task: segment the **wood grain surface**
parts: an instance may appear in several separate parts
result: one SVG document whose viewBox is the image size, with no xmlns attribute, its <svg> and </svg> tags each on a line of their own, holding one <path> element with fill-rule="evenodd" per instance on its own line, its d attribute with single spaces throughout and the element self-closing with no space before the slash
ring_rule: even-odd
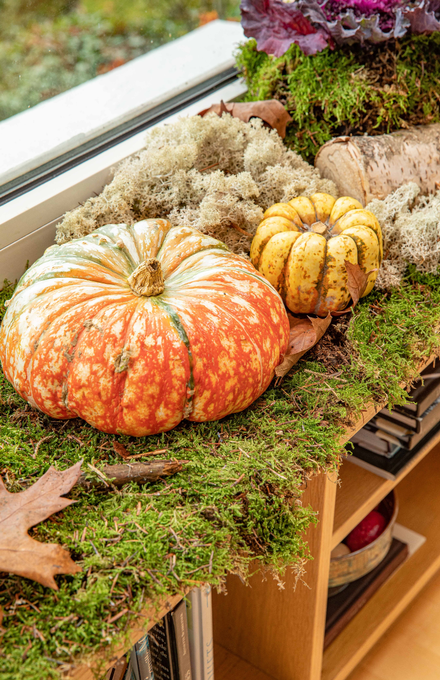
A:
<svg viewBox="0 0 440 680">
<path fill-rule="evenodd" d="M 243 586 L 238 577 L 230 576 L 227 580 L 228 595 L 213 595 L 214 639 L 234 654 L 240 656 L 261 670 L 280 680 L 318 680 L 321 672 L 330 549 L 336 488 L 335 480 L 321 473 L 310 480 L 302 500 L 305 505 L 310 503 L 319 514 L 319 525 L 307 531 L 307 538 L 313 560 L 307 563 L 304 583 L 298 582 L 295 590 L 295 575 L 288 571 L 283 579 L 283 589 L 269 574 L 264 581 L 260 573 L 250 579 L 250 587 Z"/>
<path fill-rule="evenodd" d="M 389 580 L 371 599 L 329 647 L 324 654 L 323 671 L 322 680 L 344 680 L 349 674 L 432 577 L 440 567 L 440 445 L 437 445 L 397 487 L 400 502 L 399 523 L 425 536 L 427 540 L 419 549 Z M 415 679 L 424 678 L 423 673 L 413 677 Z"/>
</svg>

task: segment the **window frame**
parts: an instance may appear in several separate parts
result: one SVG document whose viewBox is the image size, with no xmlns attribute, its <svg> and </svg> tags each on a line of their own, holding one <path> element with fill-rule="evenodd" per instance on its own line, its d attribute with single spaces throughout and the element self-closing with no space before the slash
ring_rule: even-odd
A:
<svg viewBox="0 0 440 680">
<path fill-rule="evenodd" d="M 112 169 L 123 160 L 143 148 L 146 130 L 171 122 L 182 116 L 193 115 L 219 101 L 233 101 L 246 91 L 245 83 L 232 73 L 234 62 L 233 51 L 242 36 L 241 27 L 234 22 L 216 21 L 158 49 L 164 54 L 165 48 L 179 47 L 179 41 L 185 41 L 192 51 L 192 61 L 203 60 L 207 34 L 211 39 L 217 34 L 220 23 L 225 51 L 218 50 L 217 72 L 213 73 L 212 60 L 207 70 L 199 69 L 196 82 L 189 76 L 178 92 L 170 89 L 160 102 L 151 100 L 145 103 L 146 116 L 140 123 L 140 131 L 135 132 L 135 124 L 121 141 L 114 140 L 103 150 L 99 150 L 62 171 L 52 170 L 36 186 L 28 185 L 0 207 L 0 278 L 15 281 L 21 276 L 26 266 L 40 257 L 46 248 L 53 244 L 57 225 L 66 211 L 71 210 L 95 194 L 100 193 L 112 177 Z M 164 79 L 173 63 L 171 60 L 161 73 Z M 42 104 L 48 108 L 57 97 Z M 204 29 L 205 40 L 200 41 L 200 33 Z M 94 79 L 84 85 L 93 85 Z M 18 114 L 24 120 L 26 114 Z M 150 53 L 137 59 L 147 58 Z M 74 94 L 77 87 L 69 92 Z"/>
</svg>

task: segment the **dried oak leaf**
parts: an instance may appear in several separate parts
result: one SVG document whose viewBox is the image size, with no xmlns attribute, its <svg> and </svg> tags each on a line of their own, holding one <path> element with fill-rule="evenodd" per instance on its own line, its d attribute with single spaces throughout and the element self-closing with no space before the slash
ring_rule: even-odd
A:
<svg viewBox="0 0 440 680">
<path fill-rule="evenodd" d="M 74 574 L 81 571 L 81 567 L 73 562 L 67 550 L 56 544 L 46 544 L 35 540 L 28 535 L 28 529 L 75 502 L 63 497 L 77 481 L 81 473 L 80 469 L 82 460 L 66 470 L 58 471 L 52 467 L 36 482 L 24 491 L 16 493 L 8 493 L 0 477 L 0 571 L 7 572 L 31 579 L 45 586 L 59 590 L 53 576 L 61 573 Z"/>
<path fill-rule="evenodd" d="M 276 376 L 280 378 L 286 375 L 291 368 L 298 362 L 301 357 L 323 337 L 331 322 L 332 318 L 330 312 L 326 318 L 301 318 L 295 317 L 289 314 L 290 330 L 290 335 L 288 348 L 281 364 L 275 370 Z"/>
<path fill-rule="evenodd" d="M 214 104 L 209 108 L 199 112 L 199 116 L 203 117 L 208 113 L 213 112 L 220 116 L 225 112 L 245 122 L 249 122 L 251 118 L 256 117 L 260 118 L 271 127 L 277 130 L 280 137 L 284 138 L 286 134 L 286 126 L 292 119 L 282 104 L 277 100 L 270 100 L 266 101 L 262 101 L 238 103 L 229 103 L 225 104 L 222 100 L 220 104 Z"/>
</svg>

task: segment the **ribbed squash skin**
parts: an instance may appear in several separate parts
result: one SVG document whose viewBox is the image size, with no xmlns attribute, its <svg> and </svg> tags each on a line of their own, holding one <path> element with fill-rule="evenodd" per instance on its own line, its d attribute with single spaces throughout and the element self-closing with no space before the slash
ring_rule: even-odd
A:
<svg viewBox="0 0 440 680">
<path fill-rule="evenodd" d="M 336 200 L 328 194 L 317 193 L 310 197 L 298 197 L 285 204 L 281 203 L 272 206 L 265 212 L 264 217 L 258 228 L 251 247 L 251 262 L 272 284 L 282 296 L 288 308 L 295 313 L 310 313 L 325 317 L 328 312 L 345 309 L 350 301 L 344 260 L 357 264 L 367 273 L 371 271 L 364 296 L 372 290 L 383 255 L 382 235 L 379 223 L 372 213 L 364 209 L 358 201 L 349 197 L 342 197 Z"/>
<path fill-rule="evenodd" d="M 289 325 L 283 302 L 271 285 L 244 259 L 229 252 L 223 244 L 191 228 L 174 227 L 164 220 L 147 220 L 131 226 L 107 225 L 88 236 L 60 246 L 52 246 L 22 277 L 10 302 L 0 332 L 0 357 L 5 375 L 24 399 L 51 417 L 62 419 L 80 417 L 101 431 L 139 436 L 168 431 L 185 418 L 196 422 L 217 419 L 248 407 L 268 386 L 287 346 Z M 165 282 L 164 293 L 153 297 L 138 296 L 132 291 L 127 280 L 138 265 L 149 257 L 155 257 L 160 261 Z"/>
</svg>

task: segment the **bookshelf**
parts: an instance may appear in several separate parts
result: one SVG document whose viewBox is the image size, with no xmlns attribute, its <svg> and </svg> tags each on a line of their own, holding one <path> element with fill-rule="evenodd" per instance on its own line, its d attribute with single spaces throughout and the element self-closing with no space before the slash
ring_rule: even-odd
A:
<svg viewBox="0 0 440 680">
<path fill-rule="evenodd" d="M 399 615 L 440 567 L 440 495 L 437 491 L 440 487 L 440 444 L 438 443 L 424 458 L 397 486 L 400 508 L 398 517 L 401 524 L 424 535 L 427 540 L 419 550 L 403 564 L 371 599 L 328 648 L 324 654 L 322 678 L 326 680 L 343 680 L 378 640 Z"/>
<path fill-rule="evenodd" d="M 225 649 L 256 667 L 268 678 L 279 680 L 344 680 L 440 567 L 440 433 L 436 433 L 394 480 L 384 479 L 346 460 L 341 463 L 338 485 L 335 478 L 319 474 L 309 481 L 302 502 L 309 503 L 319 514 L 319 524 L 308 531 L 308 542 L 314 561 L 307 563 L 302 583 L 295 584 L 294 575 L 287 573 L 284 579 L 284 589 L 280 590 L 270 574 L 265 581 L 260 573 L 252 577 L 249 587 L 245 587 L 236 576 L 229 576 L 227 582 L 228 596 L 214 594 L 214 639 Z M 323 653 L 323 645 L 330 552 L 368 512 L 372 509 L 395 487 L 400 505 L 398 522 L 425 536 L 427 540 L 421 548 L 405 562 L 377 592 Z M 381 408 L 372 406 L 365 409 L 357 423 L 346 431 L 345 442 Z M 232 664 L 228 673 L 220 676 L 221 680 L 240 680 L 242 676 Z"/>
</svg>

